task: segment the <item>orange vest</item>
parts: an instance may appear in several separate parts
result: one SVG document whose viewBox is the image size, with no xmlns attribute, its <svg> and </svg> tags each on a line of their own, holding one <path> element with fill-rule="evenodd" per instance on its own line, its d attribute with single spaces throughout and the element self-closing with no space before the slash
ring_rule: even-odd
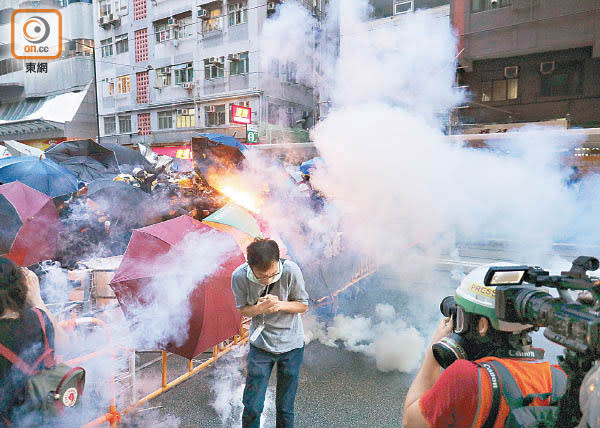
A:
<svg viewBox="0 0 600 428">
<path fill-rule="evenodd" d="M 550 363 L 537 360 L 518 359 L 514 359 L 490 357 L 485 357 L 475 362 L 483 362 L 496 360 L 502 363 L 510 372 L 520 389 L 524 397 L 530 394 L 540 394 L 551 393 L 553 384 L 552 379 L 552 371 L 555 370 L 555 377 L 558 373 L 566 378 L 566 375 L 561 370 L 551 366 Z M 490 378 L 486 370 L 480 367 L 478 371 L 479 393 L 478 402 L 478 406 L 473 424 L 471 428 L 481 428 L 484 424 L 490 411 L 492 403 L 492 388 Z M 494 428 L 503 428 L 506 419 L 509 413 L 509 407 L 503 394 L 502 393 L 500 406 Z M 533 406 L 546 406 L 550 405 L 551 398 L 543 399 L 535 398 L 530 405 Z"/>
</svg>

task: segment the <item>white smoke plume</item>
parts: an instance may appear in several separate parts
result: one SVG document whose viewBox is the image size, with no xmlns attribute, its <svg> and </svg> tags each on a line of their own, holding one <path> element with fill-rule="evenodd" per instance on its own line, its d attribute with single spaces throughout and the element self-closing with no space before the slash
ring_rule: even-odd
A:
<svg viewBox="0 0 600 428">
<path fill-rule="evenodd" d="M 189 299 L 196 286 L 216 271 L 232 252 L 239 251 L 233 240 L 223 238 L 223 234 L 215 231 L 205 233 L 191 232 L 161 260 L 162 266 L 149 266 L 148 269 L 157 274 L 144 290 L 144 299 L 149 304 L 141 304 L 130 310 L 133 326 L 132 332 L 133 342 L 138 349 L 156 349 L 171 343 L 180 347 L 188 338 L 187 333 L 191 312 Z"/>
<path fill-rule="evenodd" d="M 248 350 L 248 346 L 234 348 L 224 357 L 217 362 L 212 373 L 213 379 L 211 383 L 211 387 L 213 391 L 214 398 L 211 404 L 218 415 L 221 421 L 223 427 L 241 426 L 241 420 L 243 409 L 242 398 L 245 385 L 245 378 L 243 368 Z M 263 412 L 261 418 L 261 428 L 269 428 L 274 426 L 275 416 L 275 401 L 274 394 L 271 388 L 268 388 L 266 395 Z"/>
<path fill-rule="evenodd" d="M 386 372 L 396 370 L 403 372 L 410 372 L 417 368 L 421 359 L 425 341 L 421 334 L 414 327 L 408 326 L 406 322 L 398 317 L 393 306 L 386 304 L 377 304 L 375 308 L 375 315 L 372 319 L 360 316 L 351 317 L 343 315 L 336 315 L 329 326 L 310 315 L 304 317 L 304 323 L 307 341 L 316 340 L 328 346 L 337 347 L 340 342 L 346 350 L 362 353 L 375 359 L 377 368 L 381 371 Z"/>
</svg>

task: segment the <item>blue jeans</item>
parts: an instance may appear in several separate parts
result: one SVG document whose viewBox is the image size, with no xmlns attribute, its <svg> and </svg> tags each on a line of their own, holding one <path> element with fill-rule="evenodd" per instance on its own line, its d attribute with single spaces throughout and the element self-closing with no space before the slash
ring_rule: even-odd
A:
<svg viewBox="0 0 600 428">
<path fill-rule="evenodd" d="M 242 416 L 242 428 L 259 428 L 261 415 L 264 405 L 265 396 L 273 366 L 277 363 L 276 410 L 276 428 L 292 428 L 294 424 L 294 402 L 298 384 L 300 368 L 303 359 L 304 347 L 280 354 L 270 353 L 251 345 L 247 360 L 247 377 L 243 397 L 244 410 Z"/>
</svg>

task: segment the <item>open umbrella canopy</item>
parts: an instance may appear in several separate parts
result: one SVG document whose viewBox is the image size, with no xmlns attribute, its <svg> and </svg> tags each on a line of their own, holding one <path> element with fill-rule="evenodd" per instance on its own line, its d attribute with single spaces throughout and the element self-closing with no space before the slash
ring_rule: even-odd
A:
<svg viewBox="0 0 600 428">
<path fill-rule="evenodd" d="M 193 161 L 196 166 L 203 174 L 209 171 L 220 172 L 238 168 L 241 166 L 241 162 L 245 159 L 244 153 L 249 149 L 233 137 L 219 134 L 200 134 L 192 138 L 192 147 Z"/>
<path fill-rule="evenodd" d="M 147 224 L 157 210 L 155 210 L 155 205 L 150 195 L 139 188 L 121 181 L 114 181 L 110 179 L 101 179 L 91 182 L 88 186 L 87 197 L 99 205 L 104 213 L 110 217 L 125 220 L 126 223 L 136 227 Z"/>
<path fill-rule="evenodd" d="M 299 168 L 301 173 L 305 174 L 306 175 L 310 175 L 313 170 L 318 168 L 321 167 L 325 166 L 325 164 L 324 160 L 320 157 L 316 157 L 302 163 Z"/>
<path fill-rule="evenodd" d="M 149 168 L 151 165 L 140 153 L 132 149 L 115 144 L 103 143 L 97 143 L 92 140 L 75 140 L 62 142 L 46 152 L 46 156 L 73 172 L 81 181 L 90 182 L 97 179 L 108 178 L 115 176 L 122 172 L 130 172 L 135 167 Z"/>
<path fill-rule="evenodd" d="M 221 230 L 230 234 L 236 239 L 240 248 L 244 251 L 251 242 L 256 238 L 262 238 L 263 234 L 256 219 L 244 208 L 234 203 L 229 203 L 202 220 L 202 222 L 218 230 Z"/>
<path fill-rule="evenodd" d="M 0 159 L 0 183 L 4 184 L 19 181 L 34 189 L 51 197 L 55 197 L 67 195 L 78 191 L 78 182 L 76 177 L 68 170 L 49 159 L 42 159 L 32 156 L 22 156 L 20 157 L 12 157 Z"/>
<path fill-rule="evenodd" d="M 45 157 L 44 152 L 37 148 L 12 140 L 7 140 L 9 141 L 4 141 L 4 145 L 9 153 L 13 156 L 30 156 Z"/>
<path fill-rule="evenodd" d="M 228 338 L 238 333 L 241 320 L 241 316 L 236 307 L 230 283 L 232 271 L 244 262 L 243 254 L 237 247 L 232 237 L 223 232 L 219 232 L 187 216 L 180 217 L 134 231 L 122 261 L 110 285 L 114 291 L 125 314 L 131 320 L 135 320 L 137 315 L 146 308 L 153 308 L 155 304 L 163 305 L 160 309 L 169 311 L 169 316 L 177 317 L 187 309 L 180 306 L 165 307 L 163 302 L 155 302 L 156 295 L 160 293 L 154 288 L 158 285 L 173 284 L 164 276 L 169 276 L 169 264 L 173 265 L 173 254 L 179 250 L 186 237 L 194 233 L 212 240 L 223 240 L 232 251 L 227 253 L 206 275 L 200 275 L 203 279 L 199 281 L 189 295 L 177 296 L 190 304 L 190 315 L 183 330 L 170 332 L 170 335 L 180 335 L 182 345 L 176 346 L 177 338 L 165 346 L 167 350 L 187 358 L 192 358 Z M 197 255 L 199 261 L 213 256 L 201 251 Z M 186 293 L 176 287 L 171 286 L 167 293 Z"/>
<path fill-rule="evenodd" d="M 0 254 L 12 260 L 21 266 L 28 266 L 41 261 L 51 259 L 55 257 L 60 222 L 55 206 L 51 198 L 17 181 L 8 184 L 0 185 Z"/>
</svg>

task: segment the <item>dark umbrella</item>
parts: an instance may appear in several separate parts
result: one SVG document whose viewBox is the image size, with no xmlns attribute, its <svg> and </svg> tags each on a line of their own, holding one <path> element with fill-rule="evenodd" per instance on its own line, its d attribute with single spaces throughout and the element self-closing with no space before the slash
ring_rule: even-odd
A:
<svg viewBox="0 0 600 428">
<path fill-rule="evenodd" d="M 63 142 L 45 152 L 47 157 L 63 165 L 75 174 L 81 181 L 90 182 L 97 179 L 113 177 L 123 172 L 130 172 L 135 167 L 149 168 L 151 165 L 140 153 L 128 148 L 116 144 L 102 143 L 97 143 L 92 140 L 75 140 Z"/>
<path fill-rule="evenodd" d="M 0 186 L 0 255 L 5 256 L 21 266 L 28 266 L 41 261 L 51 259 L 55 257 L 60 222 L 55 206 L 51 198 L 18 181 Z"/>
<path fill-rule="evenodd" d="M 205 133 L 192 138 L 192 145 L 193 161 L 197 168 L 204 174 L 210 171 L 218 173 L 225 172 L 229 170 L 239 168 L 242 162 L 245 158 L 244 153 L 249 149 L 233 137 L 220 134 L 215 134 Z"/>
<path fill-rule="evenodd" d="M 139 152 L 130 148 L 116 144 L 110 143 L 100 143 L 101 146 L 111 151 L 115 154 L 119 167 L 122 173 L 130 173 L 136 167 L 140 167 L 144 169 L 148 169 L 152 168 L 152 164 Z"/>
<path fill-rule="evenodd" d="M 114 153 L 110 150 L 103 147 L 92 140 L 74 140 L 72 141 L 65 141 L 46 151 L 45 153 L 47 157 L 62 165 L 76 175 L 79 181 L 90 182 L 96 179 L 116 176 L 120 173 L 117 160 Z"/>
<path fill-rule="evenodd" d="M 156 213 L 154 203 L 150 195 L 139 188 L 120 181 L 116 182 L 110 179 L 99 179 L 88 184 L 87 197 L 98 204 L 105 214 L 112 218 L 120 219 L 124 223 L 136 227 L 148 224 L 148 222 Z"/>
<path fill-rule="evenodd" d="M 13 182 L 17 180 L 49 196 L 54 197 L 66 195 L 76 192 L 78 189 L 78 183 L 77 178 L 68 170 L 49 159 L 41 159 L 37 157 L 29 156 L 23 156 L 0 159 L 0 183 L 4 184 Z"/>
<path fill-rule="evenodd" d="M 180 338 L 186 341 L 180 346 L 169 344 L 165 349 L 190 359 L 239 332 L 241 316 L 236 307 L 231 287 L 231 275 L 235 268 L 244 262 L 243 253 L 237 246 L 233 238 L 226 233 L 217 231 L 187 216 L 180 217 L 134 231 L 121 264 L 110 284 L 127 318 L 134 318 L 136 313 L 149 305 L 158 303 L 153 301 L 153 292 L 149 287 L 152 282 L 167 274 L 168 266 L 172 261 L 173 253 L 178 251 L 178 246 L 190 232 L 215 234 L 214 239 L 230 240 L 232 250 L 215 270 L 199 283 L 186 299 L 190 304 L 191 314 L 187 327 L 187 335 Z M 173 307 L 168 309 L 176 316 L 182 312 L 182 307 Z M 177 293 L 176 288 L 169 292 Z"/>
</svg>

